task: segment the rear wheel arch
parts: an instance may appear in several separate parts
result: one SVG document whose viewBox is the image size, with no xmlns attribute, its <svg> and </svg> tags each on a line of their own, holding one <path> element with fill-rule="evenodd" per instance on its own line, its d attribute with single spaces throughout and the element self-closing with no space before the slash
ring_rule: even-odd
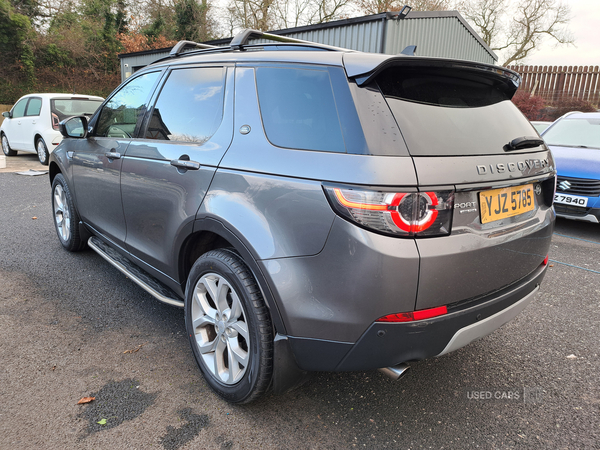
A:
<svg viewBox="0 0 600 450">
<path fill-rule="evenodd" d="M 209 251 L 222 248 L 228 248 L 238 254 L 251 271 L 258 284 L 270 313 L 275 332 L 286 335 L 286 329 L 270 287 L 257 262 L 256 253 L 249 243 L 245 242 L 219 220 L 209 217 L 196 220 L 192 234 L 185 240 L 179 254 L 179 275 L 182 286 L 185 286 L 192 267 L 196 260 Z"/>
</svg>

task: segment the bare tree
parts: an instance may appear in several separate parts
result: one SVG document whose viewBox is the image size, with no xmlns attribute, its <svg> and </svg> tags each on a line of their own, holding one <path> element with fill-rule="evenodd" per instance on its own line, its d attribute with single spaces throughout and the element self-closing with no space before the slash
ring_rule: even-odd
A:
<svg viewBox="0 0 600 450">
<path fill-rule="evenodd" d="M 271 11 L 275 0 L 230 0 L 227 7 L 228 15 L 227 21 L 231 24 L 232 32 L 236 29 L 250 28 L 262 31 L 266 31 L 271 28 L 272 20 L 272 16 Z"/>
<path fill-rule="evenodd" d="M 448 10 L 451 6 L 450 0 L 370 0 L 356 0 L 356 3 L 359 8 L 367 14 L 375 14 L 390 11 L 400 11 L 405 5 L 409 5 L 414 11 L 431 11 Z"/>
<path fill-rule="evenodd" d="M 504 58 L 502 65 L 506 66 L 517 61 L 523 60 L 539 47 L 547 37 L 557 45 L 564 44 L 573 44 L 574 40 L 567 27 L 570 19 L 570 8 L 560 0 L 521 0 L 517 2 L 509 0 L 467 0 L 460 5 L 466 18 L 472 23 L 483 39 L 493 50 L 501 53 Z"/>
</svg>

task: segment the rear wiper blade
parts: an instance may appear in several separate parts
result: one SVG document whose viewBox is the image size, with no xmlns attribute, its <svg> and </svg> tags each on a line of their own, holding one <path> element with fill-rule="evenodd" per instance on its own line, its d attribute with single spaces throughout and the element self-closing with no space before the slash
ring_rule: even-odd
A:
<svg viewBox="0 0 600 450">
<path fill-rule="evenodd" d="M 525 136 L 519 137 L 514 139 L 504 146 L 504 151 L 510 151 L 529 148 L 537 147 L 544 144 L 544 140 L 538 137 L 532 137 Z"/>
</svg>

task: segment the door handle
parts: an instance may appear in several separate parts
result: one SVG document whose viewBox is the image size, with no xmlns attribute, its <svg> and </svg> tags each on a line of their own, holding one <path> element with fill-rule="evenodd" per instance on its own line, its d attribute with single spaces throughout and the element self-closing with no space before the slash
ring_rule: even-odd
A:
<svg viewBox="0 0 600 450">
<path fill-rule="evenodd" d="M 111 152 L 106 152 L 105 155 L 108 159 L 120 159 L 121 157 L 120 153 L 113 151 L 109 151 Z"/>
<path fill-rule="evenodd" d="M 200 168 L 200 163 L 194 161 L 184 160 L 180 160 L 172 160 L 170 163 L 171 165 L 181 169 L 192 170 L 199 170 Z"/>
</svg>

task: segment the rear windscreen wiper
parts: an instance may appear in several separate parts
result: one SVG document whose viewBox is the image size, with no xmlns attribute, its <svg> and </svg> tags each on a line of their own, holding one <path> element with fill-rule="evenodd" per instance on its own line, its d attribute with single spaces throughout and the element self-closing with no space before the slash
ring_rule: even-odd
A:
<svg viewBox="0 0 600 450">
<path fill-rule="evenodd" d="M 535 137 L 530 137 L 525 136 L 519 137 L 514 139 L 504 146 L 504 151 L 510 151 L 529 148 L 537 147 L 544 144 L 543 138 Z"/>
</svg>

